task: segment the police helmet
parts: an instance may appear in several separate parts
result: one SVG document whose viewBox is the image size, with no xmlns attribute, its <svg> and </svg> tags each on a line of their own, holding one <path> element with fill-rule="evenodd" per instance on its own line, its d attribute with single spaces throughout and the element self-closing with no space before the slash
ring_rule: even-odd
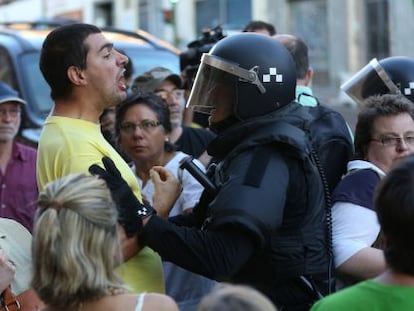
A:
<svg viewBox="0 0 414 311">
<path fill-rule="evenodd" d="M 295 97 L 296 78 L 295 65 L 291 56 L 287 49 L 279 42 L 261 34 L 251 33 L 242 33 L 224 38 L 214 45 L 208 54 L 203 54 L 187 106 L 199 112 L 210 114 L 211 110 L 223 100 L 222 96 L 228 96 L 227 100 L 232 100 L 234 117 L 241 121 L 270 113 L 290 103 Z M 231 92 L 220 92 L 224 88 L 228 88 Z"/>
<path fill-rule="evenodd" d="M 383 58 L 382 60 L 378 61 L 374 58 L 363 68 L 341 86 L 341 89 L 345 92 L 360 105 L 362 104 L 363 100 L 370 96 L 390 93 L 391 94 L 402 94 L 410 100 L 414 102 L 414 58 L 402 56 Z"/>
</svg>

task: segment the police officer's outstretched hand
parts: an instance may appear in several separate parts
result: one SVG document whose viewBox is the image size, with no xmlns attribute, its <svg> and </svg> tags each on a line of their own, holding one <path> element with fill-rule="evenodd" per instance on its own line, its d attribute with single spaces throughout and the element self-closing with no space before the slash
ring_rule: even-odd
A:
<svg viewBox="0 0 414 311">
<path fill-rule="evenodd" d="M 108 156 L 101 159 L 105 169 L 95 164 L 91 165 L 89 168 L 89 172 L 93 175 L 95 175 L 103 179 L 106 183 L 111 192 L 114 201 L 117 207 L 119 214 L 119 223 L 123 226 L 128 237 L 130 237 L 141 231 L 143 225 L 142 220 L 143 218 L 155 213 L 154 209 L 149 205 L 142 204 L 136 197 L 127 183 L 122 177 L 119 171 L 112 160 Z"/>
</svg>

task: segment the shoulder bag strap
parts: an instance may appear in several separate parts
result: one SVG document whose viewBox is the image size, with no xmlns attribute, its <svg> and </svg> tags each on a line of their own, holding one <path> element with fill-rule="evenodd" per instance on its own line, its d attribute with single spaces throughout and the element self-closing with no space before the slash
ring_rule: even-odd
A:
<svg viewBox="0 0 414 311">
<path fill-rule="evenodd" d="M 5 289 L 1 295 L 1 305 L 0 310 L 3 311 L 16 311 L 21 309 L 21 307 L 19 301 L 18 301 L 16 296 L 12 293 L 10 286 Z"/>
<path fill-rule="evenodd" d="M 29 289 L 16 296 L 12 292 L 10 286 L 1 294 L 1 300 L 0 311 L 31 311 L 40 310 L 44 305 L 44 304 L 33 289 Z"/>
</svg>

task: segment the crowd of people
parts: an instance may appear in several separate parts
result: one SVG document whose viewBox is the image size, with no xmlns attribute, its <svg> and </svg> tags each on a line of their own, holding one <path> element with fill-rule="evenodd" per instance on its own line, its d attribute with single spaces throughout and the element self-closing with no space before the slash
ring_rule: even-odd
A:
<svg viewBox="0 0 414 311">
<path fill-rule="evenodd" d="M 29 147 L 17 139 L 22 115 L 27 104 L 9 84 L 0 83 L 0 310 L 83 310 L 179 310 L 183 311 L 260 310 L 407 310 L 414 306 L 414 273 L 411 255 L 414 250 L 410 238 L 414 224 L 414 198 L 410 190 L 414 183 L 414 95 L 404 87 L 414 82 L 414 59 L 398 56 L 372 61 L 342 87 L 360 106 L 355 129 L 351 129 L 342 116 L 319 101 L 312 89 L 313 72 L 305 40 L 292 34 L 279 34 L 273 25 L 262 21 L 252 21 L 238 34 L 222 38 L 200 59 L 197 72 L 187 90 L 180 74 L 163 67 L 155 67 L 134 77 L 129 57 L 112 45 L 97 26 L 82 23 L 60 26 L 49 33 L 42 46 L 39 67 L 50 88 L 54 105 L 44 124 L 37 148 Z M 193 113 L 208 115 L 208 128 L 187 121 Z M 319 124 L 327 125 L 326 118 L 334 118 L 336 123 L 322 135 L 317 134 Z M 320 137 L 328 137 L 329 145 L 321 147 Z M 346 144 L 339 145 L 338 134 Z"/>
</svg>

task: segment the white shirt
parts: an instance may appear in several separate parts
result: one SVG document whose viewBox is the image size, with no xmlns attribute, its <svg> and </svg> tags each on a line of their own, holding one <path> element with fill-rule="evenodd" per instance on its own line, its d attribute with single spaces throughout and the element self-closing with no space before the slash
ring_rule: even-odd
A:
<svg viewBox="0 0 414 311">
<path fill-rule="evenodd" d="M 371 246 L 375 241 L 380 231 L 380 225 L 379 225 L 376 212 L 363 206 L 347 202 L 336 202 L 332 208 L 332 238 L 335 263 L 336 268 L 362 249 Z M 356 160 L 348 162 L 348 172 L 355 169 L 372 169 L 381 177 L 385 176 L 384 172 L 373 164 L 367 161 Z"/>
<path fill-rule="evenodd" d="M 193 207 L 197 204 L 203 190 L 203 186 L 186 170 L 179 169 L 179 162 L 188 155 L 178 150 L 175 155 L 164 167 L 172 173 L 175 177 L 179 179 L 182 185 L 183 189 L 182 193 L 181 193 L 170 212 L 169 216 L 175 216 L 181 214 L 185 210 Z M 152 206 L 153 202 L 154 186 L 151 180 L 148 180 L 143 188 L 141 179 L 138 176 L 137 179 L 143 196 Z M 205 168 L 203 164 L 195 158 L 194 163 L 205 173 Z M 135 172 L 135 166 L 132 166 L 133 171 Z"/>
</svg>

